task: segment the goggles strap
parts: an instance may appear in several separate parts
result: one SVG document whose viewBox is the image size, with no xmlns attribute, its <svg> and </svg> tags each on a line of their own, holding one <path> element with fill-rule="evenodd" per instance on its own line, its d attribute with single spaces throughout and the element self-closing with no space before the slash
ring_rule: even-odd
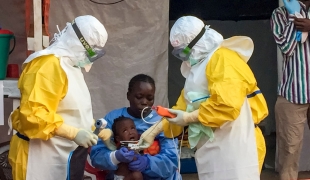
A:
<svg viewBox="0 0 310 180">
<path fill-rule="evenodd" d="M 203 35 L 205 32 L 205 27 L 203 27 L 199 34 L 191 41 L 187 47 L 187 48 L 192 49 L 192 48 L 198 41 Z"/>
<path fill-rule="evenodd" d="M 75 21 L 76 20 L 73 20 L 72 25 L 73 28 L 79 40 L 88 53 L 90 57 L 92 57 L 96 55 L 96 54 L 86 40 L 81 33 Z"/>
</svg>

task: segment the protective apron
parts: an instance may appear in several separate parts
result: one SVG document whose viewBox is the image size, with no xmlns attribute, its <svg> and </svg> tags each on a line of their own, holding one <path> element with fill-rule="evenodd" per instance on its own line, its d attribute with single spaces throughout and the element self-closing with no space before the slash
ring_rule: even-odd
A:
<svg viewBox="0 0 310 180">
<path fill-rule="evenodd" d="M 31 139 L 29 142 L 29 150 L 26 179 L 29 180 L 65 180 L 67 175 L 67 164 L 69 153 L 78 147 L 75 142 L 56 136 L 46 141 L 38 139 Z M 67 75 L 68 83 L 68 90 L 64 99 L 60 102 L 56 113 L 60 115 L 64 119 L 64 123 L 75 127 L 90 130 L 93 122 L 92 108 L 89 90 L 84 80 L 84 76 L 79 68 L 73 67 L 71 60 L 63 56 L 60 60 L 61 66 Z"/>
<path fill-rule="evenodd" d="M 246 97 L 244 103 L 241 109 L 239 117 L 234 121 L 225 123 L 214 131 L 214 139 L 210 140 L 207 136 L 202 136 L 198 142 L 195 157 L 199 178 L 203 180 L 260 180 L 258 158 L 254 126 L 250 106 Z M 182 74 L 186 79 L 184 90 L 184 94 L 187 104 L 190 105 L 190 98 L 186 95 L 192 92 L 194 92 L 208 95 L 208 84 L 205 73 L 206 68 L 209 61 L 216 49 L 211 53 L 209 53 L 205 60 L 188 69 L 186 62 L 182 64 L 181 69 Z"/>
</svg>

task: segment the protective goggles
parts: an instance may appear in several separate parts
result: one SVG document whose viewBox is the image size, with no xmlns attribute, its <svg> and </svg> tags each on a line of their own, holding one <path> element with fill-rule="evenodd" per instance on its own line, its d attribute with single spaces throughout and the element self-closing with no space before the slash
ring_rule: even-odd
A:
<svg viewBox="0 0 310 180">
<path fill-rule="evenodd" d="M 199 34 L 186 46 L 187 45 L 182 45 L 178 47 L 175 47 L 173 51 L 172 52 L 173 55 L 177 58 L 183 61 L 187 61 L 192 52 L 192 48 L 199 40 L 203 35 L 205 32 L 205 27 L 203 27 Z"/>
<path fill-rule="evenodd" d="M 105 52 L 103 48 L 101 47 L 95 46 L 92 48 L 83 36 L 80 31 L 75 21 L 73 21 L 72 24 L 72 26 L 79 40 L 85 49 L 87 53 L 86 54 L 90 62 L 92 63 L 98 59 L 105 55 Z"/>
</svg>

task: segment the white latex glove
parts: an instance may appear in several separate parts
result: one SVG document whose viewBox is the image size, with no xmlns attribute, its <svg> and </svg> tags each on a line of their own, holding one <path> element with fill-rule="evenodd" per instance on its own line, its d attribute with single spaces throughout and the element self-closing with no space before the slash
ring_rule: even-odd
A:
<svg viewBox="0 0 310 180">
<path fill-rule="evenodd" d="M 98 140 L 98 136 L 88 131 L 83 129 L 79 129 L 78 133 L 77 134 L 73 140 L 74 142 L 80 146 L 82 146 L 86 148 L 90 147 L 91 146 L 96 145 Z"/>
<path fill-rule="evenodd" d="M 141 149 L 145 149 L 149 147 L 153 144 L 155 138 L 159 133 L 163 131 L 163 127 L 162 122 L 161 120 L 153 125 L 148 129 L 144 132 L 142 134 L 138 143 L 138 144 Z"/>
<path fill-rule="evenodd" d="M 97 144 L 98 136 L 94 134 L 90 130 L 88 131 L 84 129 L 79 129 L 75 127 L 65 124 L 60 125 L 55 131 L 55 135 L 74 141 L 77 144 L 86 148 L 87 148 L 93 145 Z"/>
<path fill-rule="evenodd" d="M 199 112 L 200 111 L 196 110 L 190 113 L 184 111 L 171 109 L 168 109 L 169 112 L 176 115 L 176 117 L 174 118 L 165 118 L 171 123 L 172 123 L 176 124 L 180 126 L 188 126 L 189 124 L 190 123 L 199 122 L 198 118 L 198 114 Z"/>
</svg>

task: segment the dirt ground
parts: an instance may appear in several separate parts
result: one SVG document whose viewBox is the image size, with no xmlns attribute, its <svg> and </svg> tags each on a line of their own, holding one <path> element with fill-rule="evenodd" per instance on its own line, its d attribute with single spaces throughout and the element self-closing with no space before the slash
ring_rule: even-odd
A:
<svg viewBox="0 0 310 180">
<path fill-rule="evenodd" d="M 279 177 L 277 171 L 276 173 L 274 168 L 275 160 L 275 149 L 276 139 L 275 134 L 272 134 L 272 135 L 265 137 L 267 149 L 267 153 L 266 154 L 264 167 L 265 167 L 262 171 L 260 180 L 279 180 Z M 198 175 L 196 174 L 182 174 L 182 176 L 183 180 L 196 180 L 198 179 Z M 302 180 L 306 180 L 306 179 L 310 180 L 310 173 L 309 171 L 307 172 L 300 172 L 299 175 L 299 179 Z"/>
</svg>

